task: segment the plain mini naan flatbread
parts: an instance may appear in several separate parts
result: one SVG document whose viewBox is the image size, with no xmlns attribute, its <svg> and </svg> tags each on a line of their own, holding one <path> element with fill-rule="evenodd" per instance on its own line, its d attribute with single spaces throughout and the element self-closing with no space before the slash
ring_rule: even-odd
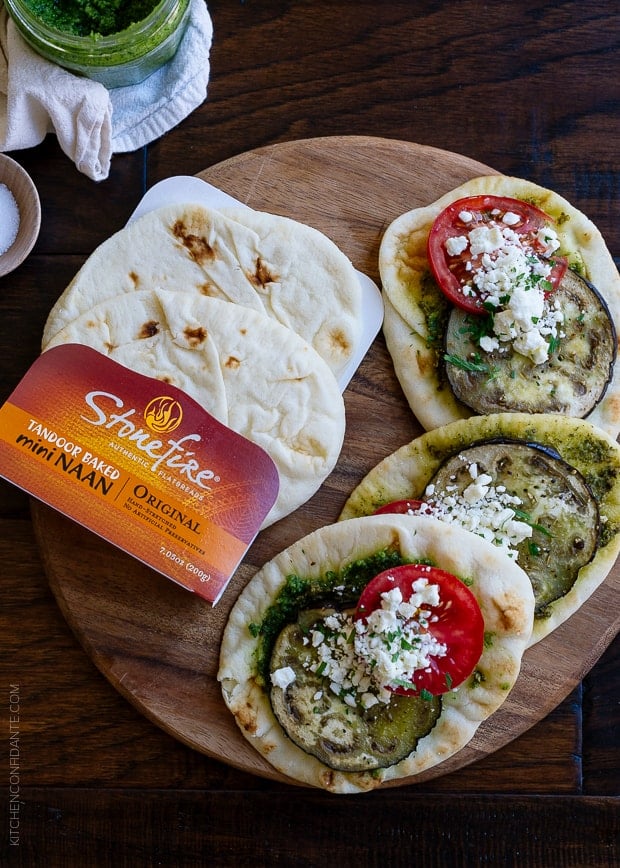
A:
<svg viewBox="0 0 620 868">
<path fill-rule="evenodd" d="M 534 601 L 531 586 L 525 573 L 487 542 L 474 537 L 459 528 L 447 527 L 433 518 L 390 515 L 359 518 L 324 527 L 303 538 L 265 565 L 249 582 L 232 609 L 222 638 L 219 676 L 225 701 L 245 737 L 270 764 L 294 781 L 344 794 L 372 790 L 383 782 L 411 777 L 444 761 L 468 743 L 482 721 L 489 717 L 503 702 L 517 679 L 523 653 L 530 636 Z M 312 580 L 316 587 L 333 587 L 338 576 L 354 562 L 388 549 L 396 552 L 406 561 L 422 560 L 454 574 L 466 582 L 478 600 L 484 618 L 487 641 L 472 676 L 455 689 L 442 696 L 440 712 L 432 729 L 417 741 L 414 751 L 394 765 L 369 771 L 342 772 L 334 770 L 289 740 L 274 714 L 269 697 L 269 687 L 263 683 L 257 664 L 261 626 L 291 576 Z"/>
<path fill-rule="evenodd" d="M 596 288 L 607 305 L 614 324 L 620 323 L 620 276 L 599 230 L 588 218 L 558 194 L 521 179 L 498 175 L 489 175 L 470 180 L 428 206 L 414 209 L 400 216 L 387 227 L 380 246 L 379 263 L 385 306 L 384 333 L 398 379 L 411 408 L 426 431 L 473 414 L 471 410 L 456 399 L 441 367 L 442 334 L 436 334 L 439 320 L 437 298 L 443 298 L 430 272 L 426 249 L 428 235 L 434 220 L 448 204 L 460 198 L 485 194 L 521 199 L 535 205 L 556 220 L 555 228 L 561 243 L 559 253 L 568 256 L 569 265 Z M 616 362 L 612 377 L 602 398 L 587 418 L 615 437 L 620 433 L 620 365 Z"/>
<path fill-rule="evenodd" d="M 44 330 L 43 349 L 60 330 L 101 302 L 138 291 L 159 288 L 229 301 L 261 312 L 297 333 L 310 343 L 337 376 L 346 367 L 362 337 L 362 289 L 353 265 L 331 240 L 314 228 L 283 217 L 241 208 L 234 213 L 234 220 L 199 204 L 173 204 L 147 213 L 110 237 L 92 253 L 50 311 Z"/>
<path fill-rule="evenodd" d="M 47 345 L 46 349 L 65 343 L 85 344 L 138 373 L 170 383 L 187 393 L 220 422 L 262 447 L 276 463 L 280 479 L 280 491 L 275 504 L 266 519 L 263 528 L 293 511 L 312 496 L 336 464 L 342 445 L 345 426 L 344 404 L 336 379 L 325 362 L 314 349 L 294 332 L 257 311 L 220 300 L 177 291 L 135 291 L 101 303 L 66 326 Z"/>
<path fill-rule="evenodd" d="M 503 440 L 538 444 L 557 453 L 565 462 L 580 473 L 597 503 L 600 516 L 600 531 L 598 547 L 592 560 L 580 569 L 576 580 L 568 592 L 545 608 L 544 614 L 535 618 L 530 645 L 536 643 L 571 616 L 605 579 L 620 553 L 620 446 L 605 432 L 586 421 L 555 415 L 510 413 L 475 417 L 451 423 L 423 434 L 387 457 L 371 470 L 351 494 L 341 514 L 341 519 L 370 514 L 383 505 L 400 500 L 421 499 L 429 482 L 444 462 L 468 447 L 484 441 Z"/>
</svg>

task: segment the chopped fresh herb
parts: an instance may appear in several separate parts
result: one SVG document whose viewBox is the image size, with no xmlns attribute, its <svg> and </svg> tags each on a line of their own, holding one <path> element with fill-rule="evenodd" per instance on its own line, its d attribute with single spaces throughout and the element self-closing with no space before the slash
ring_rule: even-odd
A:
<svg viewBox="0 0 620 868">
<path fill-rule="evenodd" d="M 444 360 L 448 363 L 467 371 L 478 373 L 490 373 L 490 366 L 486 363 L 480 360 L 479 356 L 476 354 L 472 360 L 462 358 L 462 357 L 452 354 L 444 353 Z"/>
<path fill-rule="evenodd" d="M 444 361 L 452 365 L 465 371 L 469 371 L 474 374 L 488 374 L 489 380 L 493 380 L 499 375 L 499 368 L 495 365 L 490 365 L 483 361 L 480 353 L 474 353 L 470 359 L 465 359 L 461 356 L 457 356 L 452 353 L 444 353 Z"/>
<path fill-rule="evenodd" d="M 526 511 L 513 507 L 515 517 L 529 525 L 534 530 L 536 530 L 549 537 L 554 536 L 548 529 L 541 525 L 534 522 Z"/>
<path fill-rule="evenodd" d="M 460 334 L 467 334 L 470 338 L 471 342 L 475 344 L 479 344 L 481 338 L 492 335 L 494 331 L 493 324 L 493 317 L 492 313 L 495 311 L 495 307 L 489 304 L 488 307 L 489 315 L 465 316 L 463 326 L 460 330 Z"/>
</svg>

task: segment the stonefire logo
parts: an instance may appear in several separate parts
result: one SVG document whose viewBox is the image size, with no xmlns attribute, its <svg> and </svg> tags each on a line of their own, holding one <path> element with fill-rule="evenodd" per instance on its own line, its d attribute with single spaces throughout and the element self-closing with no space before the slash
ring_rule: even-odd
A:
<svg viewBox="0 0 620 868">
<path fill-rule="evenodd" d="M 161 396 L 151 400 L 144 410 L 144 419 L 148 427 L 156 433 L 160 434 L 172 432 L 180 425 L 183 417 L 183 411 L 179 402 L 174 398 L 167 396 Z"/>
</svg>

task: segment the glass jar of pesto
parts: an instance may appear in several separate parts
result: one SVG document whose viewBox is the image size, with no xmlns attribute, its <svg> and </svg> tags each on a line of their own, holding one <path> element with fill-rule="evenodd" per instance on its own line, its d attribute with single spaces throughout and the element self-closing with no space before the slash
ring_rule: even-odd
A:
<svg viewBox="0 0 620 868">
<path fill-rule="evenodd" d="M 6 7 L 22 36 L 37 53 L 49 60 L 71 71 L 99 82 L 109 88 L 136 84 L 142 81 L 173 57 L 179 45 L 188 21 L 190 0 L 114 0 L 5 0 Z"/>
</svg>

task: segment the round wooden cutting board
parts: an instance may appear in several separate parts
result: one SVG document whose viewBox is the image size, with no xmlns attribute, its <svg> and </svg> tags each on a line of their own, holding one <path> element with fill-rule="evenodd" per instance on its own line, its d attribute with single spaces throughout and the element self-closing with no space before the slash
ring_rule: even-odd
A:
<svg viewBox="0 0 620 868">
<path fill-rule="evenodd" d="M 377 462 L 423 431 L 404 400 L 382 338 L 379 334 L 346 391 L 347 433 L 338 466 L 315 496 L 298 511 L 260 534 L 216 607 L 211 606 L 37 501 L 32 504 L 35 529 L 50 584 L 65 618 L 94 662 L 120 693 L 160 727 L 193 748 L 246 771 L 286 782 L 244 739 L 223 702 L 216 678 L 221 634 L 229 612 L 241 589 L 262 563 L 316 527 L 336 521 L 348 494 Z M 246 153 L 205 170 L 199 176 L 253 208 L 289 216 L 319 229 L 337 243 L 359 269 L 378 282 L 377 256 L 380 239 L 387 225 L 401 213 L 429 203 L 472 176 L 495 173 L 493 169 L 459 155 L 410 143 L 366 137 L 331 137 L 283 143 Z M 500 748 L 549 713 L 575 687 L 613 639 L 620 626 L 617 603 L 620 575 L 618 565 L 577 614 L 543 641 L 526 652 L 518 682 L 501 709 L 481 726 L 472 742 L 452 758 L 416 777 L 399 781 L 396 785 L 420 781 L 453 771 Z"/>
</svg>

